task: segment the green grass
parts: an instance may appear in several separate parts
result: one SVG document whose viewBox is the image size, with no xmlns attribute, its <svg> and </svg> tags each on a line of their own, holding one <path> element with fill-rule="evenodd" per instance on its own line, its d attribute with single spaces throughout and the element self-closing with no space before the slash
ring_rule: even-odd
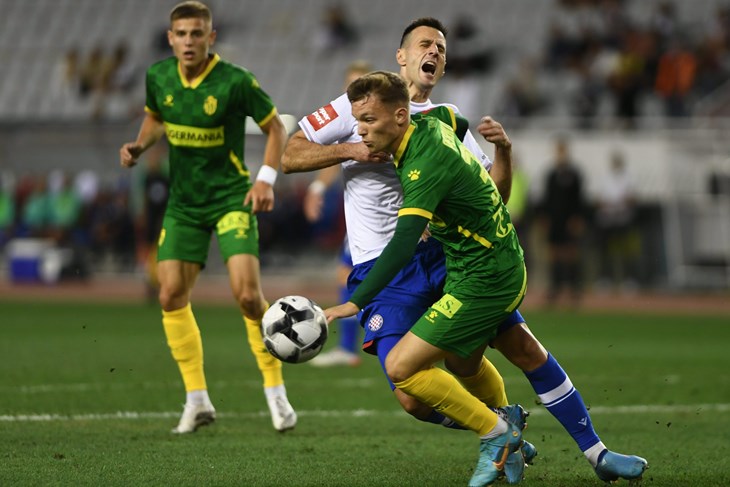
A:
<svg viewBox="0 0 730 487">
<path fill-rule="evenodd" d="M 181 438 L 168 433 L 176 423 L 184 397 L 176 368 L 166 347 L 158 307 L 148 305 L 20 303 L 0 301 L 0 485 L 249 486 L 466 486 L 477 455 L 477 441 L 473 434 L 420 423 L 400 412 L 373 357 L 366 357 L 360 368 L 319 370 L 307 365 L 284 365 L 290 400 L 301 414 L 296 430 L 280 435 L 271 428 L 257 370 L 243 334 L 243 325 L 234 307 L 195 306 L 203 335 L 209 388 L 220 417 L 215 425 Z M 643 455 L 651 462 L 643 486 L 730 486 L 730 470 L 726 466 L 730 453 L 730 321 L 727 316 L 710 317 L 544 312 L 526 312 L 533 331 L 558 358 L 589 405 L 597 431 L 609 448 Z M 511 401 L 523 403 L 532 413 L 525 437 L 537 445 L 539 453 L 522 486 L 576 486 L 601 485 L 571 439 L 535 399 L 533 391 L 520 372 L 491 350 L 489 355 L 503 373 Z M 37 415 L 57 415 L 50 421 Z"/>
</svg>

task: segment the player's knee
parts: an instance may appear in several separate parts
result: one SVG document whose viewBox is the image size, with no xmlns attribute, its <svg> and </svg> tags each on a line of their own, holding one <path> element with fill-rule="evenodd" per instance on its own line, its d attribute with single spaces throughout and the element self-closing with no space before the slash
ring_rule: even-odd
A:
<svg viewBox="0 0 730 487">
<path fill-rule="evenodd" d="M 512 336 L 505 340 L 496 340 L 495 346 L 509 361 L 522 370 L 526 372 L 534 370 L 544 364 L 547 359 L 547 352 L 539 341 L 530 333 L 523 329 L 516 329 Z"/>
<path fill-rule="evenodd" d="M 514 362 L 522 371 L 532 371 L 544 364 L 547 359 L 547 354 L 540 342 L 530 335 L 528 339 L 524 340 L 520 345 L 516 359 L 519 362 Z"/>
<path fill-rule="evenodd" d="M 188 295 L 187 291 L 181 288 L 165 286 L 162 286 L 159 291 L 158 297 L 162 310 L 171 311 L 184 307 L 187 303 L 188 299 Z"/>
<path fill-rule="evenodd" d="M 391 381 L 395 384 L 402 382 L 408 379 L 412 375 L 407 369 L 404 364 L 396 359 L 391 359 L 390 354 L 386 360 L 385 367 L 386 373 Z"/>
<path fill-rule="evenodd" d="M 264 310 L 263 308 L 264 304 L 260 293 L 250 290 L 243 290 L 235 293 L 235 298 L 238 303 L 240 308 L 244 315 L 258 320 L 263 314 Z"/>
</svg>

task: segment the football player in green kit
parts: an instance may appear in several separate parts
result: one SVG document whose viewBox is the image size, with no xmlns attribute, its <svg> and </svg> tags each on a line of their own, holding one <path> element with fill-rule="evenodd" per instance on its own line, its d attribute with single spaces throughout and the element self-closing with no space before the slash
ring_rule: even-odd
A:
<svg viewBox="0 0 730 487">
<path fill-rule="evenodd" d="M 260 321 L 268 305 L 261 290 L 256 212 L 272 210 L 274 203 L 273 187 L 287 136 L 284 126 L 271 99 L 261 88 L 251 72 L 225 61 L 209 50 L 216 40 L 211 11 L 204 3 L 186 0 L 171 10 L 168 39 L 174 55 L 151 66 L 146 75 L 146 115 L 136 140 L 123 145 L 120 150 L 121 165 L 128 167 L 135 165 L 140 155 L 165 135 L 170 147 L 170 196 L 158 244 L 159 275 L 163 325 L 168 344 L 180 370 L 187 394 L 183 414 L 173 433 L 188 433 L 215 420 L 215 410 L 209 397 L 204 373 L 201 335 L 190 304 L 190 297 L 195 281 L 206 261 L 212 232 L 215 232 L 221 253 L 226 262 L 233 294 L 243 315 L 249 343 L 263 377 L 264 390 L 275 430 L 284 431 L 295 427 L 297 417 L 286 396 L 281 365 L 264 347 L 260 332 Z M 244 160 L 245 117 L 251 117 L 267 137 L 261 169 L 253 181 Z"/>
<path fill-rule="evenodd" d="M 397 74 L 379 71 L 364 76 L 349 85 L 347 92 L 363 143 L 373 152 L 392 153 L 404 198 L 394 235 L 370 272 L 347 303 L 325 310 L 328 320 L 356 314 L 384 287 L 411 258 L 422 233 L 428 224 L 432 237 L 443 243 L 447 273 L 443 297 L 431 306 L 393 348 L 386 359 L 386 372 L 398 388 L 478 434 L 481 440 L 479 461 L 469 486 L 491 485 L 502 473 L 507 457 L 521 446 L 524 423 L 513 424 L 488 407 L 451 375 L 433 364 L 447 358 L 453 363 L 480 360 L 488 343 L 496 336 L 498 327 L 521 303 L 526 289 L 526 275 L 522 250 L 496 186 L 486 170 L 459 140 L 453 129 L 433 115 L 409 116 L 409 93 L 405 83 Z M 517 409 L 518 404 L 501 409 Z"/>
</svg>

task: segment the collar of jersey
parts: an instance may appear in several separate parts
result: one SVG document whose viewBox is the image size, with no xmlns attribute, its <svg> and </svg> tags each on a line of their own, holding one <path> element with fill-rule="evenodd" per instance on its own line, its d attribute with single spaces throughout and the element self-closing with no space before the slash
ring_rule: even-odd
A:
<svg viewBox="0 0 730 487">
<path fill-rule="evenodd" d="M 181 82 L 184 88 L 196 89 L 202 82 L 212 70 L 215 66 L 220 60 L 220 56 L 218 54 L 214 54 L 208 65 L 204 71 L 191 82 L 188 82 L 181 70 L 180 62 L 178 60 L 178 73 L 180 77 Z"/>
<path fill-rule="evenodd" d="M 396 168 L 399 166 L 400 160 L 406 148 L 410 138 L 412 134 L 416 127 L 416 123 L 411 120 L 408 128 L 405 133 L 403 138 L 394 156 L 394 163 Z"/>
</svg>

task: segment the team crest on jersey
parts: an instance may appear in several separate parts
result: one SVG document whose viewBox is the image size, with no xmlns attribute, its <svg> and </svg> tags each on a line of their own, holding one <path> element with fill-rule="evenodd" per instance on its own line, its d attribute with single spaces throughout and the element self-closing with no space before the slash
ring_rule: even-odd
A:
<svg viewBox="0 0 730 487">
<path fill-rule="evenodd" d="M 420 170 L 411 170 L 408 174 L 408 178 L 412 181 L 418 180 L 420 177 Z"/>
<path fill-rule="evenodd" d="M 207 115 L 211 116 L 215 113 L 217 109 L 218 101 L 216 98 L 211 95 L 207 97 L 204 103 L 204 111 Z"/>
<path fill-rule="evenodd" d="M 166 94 L 163 104 L 168 107 L 172 107 L 174 103 L 173 102 L 173 95 L 169 94 L 167 96 Z"/>
<path fill-rule="evenodd" d="M 308 116 L 307 115 L 307 119 L 316 132 L 338 117 L 338 114 L 332 105 L 329 104 L 325 106 L 320 108 Z"/>
<path fill-rule="evenodd" d="M 379 314 L 376 314 L 371 317 L 369 321 L 367 326 L 370 331 L 375 332 L 379 330 L 383 325 L 384 321 L 383 317 Z"/>
</svg>

